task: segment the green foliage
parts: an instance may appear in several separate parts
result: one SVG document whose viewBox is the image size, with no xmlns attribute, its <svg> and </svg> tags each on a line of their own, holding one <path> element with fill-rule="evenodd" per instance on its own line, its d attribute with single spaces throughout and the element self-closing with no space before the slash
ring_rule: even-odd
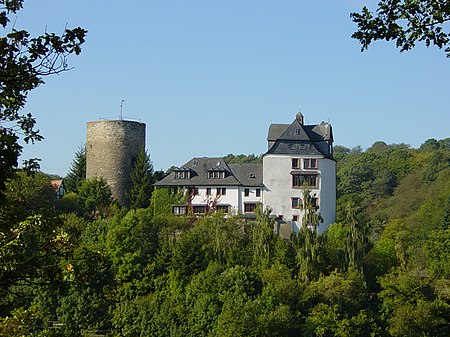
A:
<svg viewBox="0 0 450 337">
<path fill-rule="evenodd" d="M 411 150 L 406 146 L 401 144 L 397 145 L 386 145 L 385 143 L 377 142 L 365 152 L 348 154 L 341 162 L 338 162 L 337 179 L 337 193 L 338 197 L 345 195 L 352 195 L 359 194 L 363 199 L 363 205 L 368 206 L 378 198 L 386 197 L 392 194 L 399 181 L 411 171 Z"/>
<path fill-rule="evenodd" d="M 450 227 L 449 229 L 432 231 L 429 236 L 425 246 L 426 252 L 428 259 L 428 263 L 429 269 L 433 276 L 440 278 L 450 279 Z"/>
<path fill-rule="evenodd" d="M 59 301 L 57 311 L 58 321 L 63 323 L 63 331 L 68 335 L 72 335 L 79 334 L 82 329 L 105 329 L 109 328 L 110 322 L 110 316 L 106 309 L 111 303 L 104 292 L 111 279 L 110 269 L 108 261 L 103 254 L 81 246 L 74 251 L 73 257 L 64 262 L 64 278 L 69 284 L 68 290 Z"/>
<path fill-rule="evenodd" d="M 68 240 L 68 235 L 62 230 L 58 219 L 52 218 L 46 218 L 39 215 L 35 215 L 28 218 L 24 221 L 12 226 L 6 231 L 0 232 L 0 293 L 4 295 L 11 291 L 11 287 L 16 287 L 22 284 L 39 284 L 51 282 L 57 282 L 59 277 L 58 260 L 69 252 L 70 248 Z M 19 287 L 12 292 L 20 293 L 26 290 Z"/>
<path fill-rule="evenodd" d="M 1 206 L 6 230 L 0 237 L 0 291 L 0 333 L 40 336 L 62 336 L 87 335 L 96 331 L 118 336 L 414 336 L 447 336 L 450 332 L 450 269 L 448 265 L 450 209 L 450 169 L 448 165 L 449 141 L 427 141 L 420 149 L 377 142 L 367 150 L 338 148 L 338 175 L 342 189 L 338 203 L 339 222 L 320 235 L 313 228 L 320 218 L 307 190 L 303 198 L 309 224 L 287 240 L 275 235 L 269 209 L 252 219 L 215 213 L 203 217 L 172 215 L 172 206 L 186 204 L 186 196 L 160 187 L 152 195 L 150 207 L 129 210 L 100 204 L 107 184 L 97 181 L 84 181 L 78 194 L 70 193 L 56 204 L 58 218 L 49 217 L 55 201 L 42 205 L 38 173 L 30 182 L 31 190 L 22 183 L 23 193 L 11 192 L 10 202 Z M 22 222 L 14 222 L 22 216 L 13 217 L 15 203 L 31 213 L 44 212 Z M 50 327 L 54 321 L 61 325 L 58 329 Z M 361 185 L 353 186 L 351 181 L 360 181 Z"/>
<path fill-rule="evenodd" d="M 327 276 L 322 276 L 316 280 L 311 282 L 306 288 L 303 295 L 303 301 L 307 308 L 311 308 L 314 307 L 320 303 L 324 303 L 332 306 L 337 305 L 340 311 L 347 314 L 354 315 L 358 313 L 360 309 L 366 306 L 369 298 L 363 276 L 353 270 L 351 270 L 345 273 L 334 272 Z"/>
<path fill-rule="evenodd" d="M 78 188 L 82 182 L 86 179 L 86 148 L 84 144 L 83 146 L 79 147 L 72 162 L 71 167 L 67 175 L 64 180 L 65 186 L 68 192 L 78 192 Z"/>
<path fill-rule="evenodd" d="M 295 255 L 296 265 L 296 270 L 298 271 L 298 275 L 301 280 L 307 282 L 318 278 L 321 273 L 323 273 L 326 267 L 326 255 L 325 237 L 318 235 L 316 231 L 304 226 L 296 233 L 291 237 L 296 256 Z"/>
<path fill-rule="evenodd" d="M 229 154 L 225 156 L 224 155 L 223 159 L 226 163 L 231 164 L 240 164 L 251 163 L 262 164 L 262 155 L 257 156 L 253 154 L 249 155 L 240 154 L 238 155 Z"/>
<path fill-rule="evenodd" d="M 22 307 L 16 309 L 12 312 L 10 316 L 0 319 L 0 335 L 6 337 L 13 337 L 22 336 L 26 337 L 37 336 L 36 332 L 38 332 L 38 328 L 36 324 L 37 311 L 35 307 L 31 307 L 27 309 Z M 40 334 L 38 336 L 45 336 Z"/>
<path fill-rule="evenodd" d="M 168 188 L 156 188 L 153 192 L 151 197 L 150 206 L 154 216 L 165 215 L 172 214 L 172 209 L 174 205 L 185 205 L 186 201 L 182 191 L 175 192 Z"/>
<path fill-rule="evenodd" d="M 363 50 L 367 49 L 372 42 L 378 40 L 395 41 L 398 48 L 403 52 L 411 49 L 415 47 L 416 42 L 424 42 L 428 48 L 432 44 L 440 49 L 444 48 L 445 53 L 450 57 L 450 35 L 446 30 L 447 26 L 446 24 L 450 19 L 450 8 L 447 2 L 443 1 L 430 1 L 426 0 L 414 1 L 399 0 L 395 1 L 381 0 L 377 6 L 376 14 L 373 14 L 367 7 L 363 7 L 362 13 L 351 13 L 352 20 L 358 25 L 358 30 L 351 36 L 360 42 Z"/>
<path fill-rule="evenodd" d="M 373 337 L 378 336 L 382 336 L 381 329 L 376 323 L 375 319 L 370 317 L 365 310 L 359 311 L 356 315 L 352 316 L 341 313 L 338 305 L 331 305 L 320 303 L 312 309 L 306 320 L 305 329 L 305 336 L 337 336 L 342 337 L 361 336 L 369 336 Z"/>
<path fill-rule="evenodd" d="M 450 323 L 449 319 L 450 315 L 450 303 L 436 296 L 437 292 L 433 289 L 434 287 L 432 280 L 416 270 L 410 270 L 398 269 L 380 278 L 380 283 L 383 289 L 379 295 L 382 302 L 382 311 L 386 318 L 388 325 L 388 332 L 393 336 L 415 336 L 419 335 L 446 336 L 450 333 Z"/>
<path fill-rule="evenodd" d="M 43 138 L 35 128 L 36 121 L 30 113 L 22 113 L 21 111 L 25 105 L 28 93 L 43 83 L 43 77 L 67 70 L 67 59 L 70 54 L 79 54 L 87 31 L 78 27 L 74 29 L 66 29 L 61 36 L 51 33 L 47 33 L 32 38 L 27 31 L 17 29 L 15 24 L 10 24 L 11 17 L 15 16 L 22 7 L 23 0 L 0 0 L 0 24 L 6 32 L 4 36 L 0 37 L 0 62 L 2 66 L 0 70 L 0 125 L 5 123 L 8 127 L 0 127 L 0 195 L 3 191 L 5 181 L 11 177 L 18 163 L 18 158 L 22 151 L 22 147 L 19 143 L 19 139 L 28 144 L 39 141 Z M 24 162 L 34 168 L 38 168 L 37 160 L 29 160 Z"/>
<path fill-rule="evenodd" d="M 274 254 L 274 244 L 275 240 L 274 227 L 274 223 L 273 219 L 270 219 L 270 209 L 266 209 L 266 211 L 262 214 L 257 214 L 257 218 L 255 222 L 254 221 L 252 240 L 253 248 L 252 246 L 253 254 L 253 265 L 260 265 L 263 267 L 270 265 L 270 262 Z"/>
<path fill-rule="evenodd" d="M 68 213 L 75 213 L 81 215 L 83 215 L 84 210 L 83 209 L 79 202 L 78 194 L 74 192 L 69 192 L 64 194 L 64 196 L 60 199 L 58 201 L 56 205 L 56 209 L 61 213 L 63 214 Z"/>
<path fill-rule="evenodd" d="M 192 336 L 207 336 L 216 328 L 217 318 L 222 309 L 222 302 L 219 298 L 220 287 L 218 282 L 225 267 L 212 261 L 205 270 L 192 277 L 191 281 L 186 287 L 186 307 L 190 309 L 190 313 L 187 318 L 187 325 Z"/>
<path fill-rule="evenodd" d="M 150 200 L 153 188 L 153 184 L 156 182 L 153 173 L 153 165 L 151 161 L 149 156 L 143 147 L 138 154 L 134 165 L 133 170 L 130 175 L 132 183 L 132 187 L 126 194 L 129 204 L 132 209 L 143 208 L 147 208 L 150 204 Z"/>
<path fill-rule="evenodd" d="M 115 225 L 109 228 L 106 239 L 106 246 L 107 252 L 111 259 L 116 280 L 120 282 L 124 282 L 141 279 L 143 278 L 143 271 L 146 264 L 155 259 L 155 255 L 158 247 L 158 232 L 152 220 L 150 211 L 147 209 L 140 209 L 136 210 L 131 210 Z"/>
<path fill-rule="evenodd" d="M 78 196 L 80 205 L 84 211 L 91 219 L 95 219 L 106 215 L 106 211 L 108 206 L 112 205 L 112 196 L 111 191 L 105 180 L 101 178 L 99 179 L 94 177 L 90 179 L 84 180 L 80 186 Z"/>
<path fill-rule="evenodd" d="M 6 183 L 6 187 L 4 203 L 0 204 L 0 214 L 3 214 L 0 218 L 0 228 L 6 228 L 13 224 L 24 220 L 30 215 L 41 213 L 49 213 L 56 203 L 56 194 L 46 175 L 39 173 L 29 175 L 22 171 L 16 173 L 14 179 L 10 180 Z"/>
</svg>

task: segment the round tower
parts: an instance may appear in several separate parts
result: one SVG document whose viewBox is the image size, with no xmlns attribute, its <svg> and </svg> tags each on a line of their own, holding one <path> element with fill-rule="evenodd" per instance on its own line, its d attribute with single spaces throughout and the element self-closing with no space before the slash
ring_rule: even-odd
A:
<svg viewBox="0 0 450 337">
<path fill-rule="evenodd" d="M 93 177 L 104 178 L 110 187 L 114 198 L 122 205 L 127 205 L 126 192 L 130 190 L 132 182 L 130 176 L 138 153 L 145 145 L 145 123 L 133 121 L 119 120 L 100 120 L 87 123 L 86 156 L 86 176 L 88 179 Z"/>
</svg>

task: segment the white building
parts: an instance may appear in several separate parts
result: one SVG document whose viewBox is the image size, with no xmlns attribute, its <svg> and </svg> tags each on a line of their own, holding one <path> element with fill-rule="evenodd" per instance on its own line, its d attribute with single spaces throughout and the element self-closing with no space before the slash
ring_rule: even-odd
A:
<svg viewBox="0 0 450 337">
<path fill-rule="evenodd" d="M 303 217 L 305 213 L 304 206 L 304 194 L 309 193 L 313 204 L 322 218 L 322 222 L 319 222 L 318 233 L 324 230 L 335 221 L 336 205 L 336 164 L 333 158 L 333 150 L 332 146 L 333 138 L 331 125 L 323 122 L 317 125 L 304 125 L 302 113 L 298 113 L 295 120 L 290 124 L 270 124 L 268 135 L 268 150 L 263 156 L 264 205 L 272 208 L 272 213 L 279 219 L 290 224 L 293 231 L 297 231 L 302 225 Z"/>
<path fill-rule="evenodd" d="M 218 210 L 233 214 L 241 214 L 251 216 L 255 216 L 255 209 L 262 204 L 263 191 L 262 178 L 262 164 L 226 164 L 222 158 L 204 158 L 194 158 L 184 165 L 176 170 L 160 181 L 155 185 L 160 187 L 183 188 L 189 193 L 189 205 L 174 205 L 173 210 L 175 214 L 183 214 L 187 213 L 187 207 L 191 207 L 192 214 L 202 214 L 214 210 Z"/>
<path fill-rule="evenodd" d="M 189 205 L 172 205 L 175 214 L 186 214 L 189 206 L 194 214 L 201 214 L 209 211 L 220 210 L 230 213 L 254 217 L 256 208 L 270 208 L 273 216 L 277 219 L 278 229 L 284 227 L 286 232 L 298 231 L 302 224 L 305 213 L 305 192 L 311 197 L 313 209 L 322 219 L 317 228 L 318 232 L 322 232 L 335 221 L 336 203 L 336 164 L 333 158 L 333 138 L 331 125 L 323 122 L 317 125 L 304 125 L 302 113 L 298 113 L 292 124 L 271 124 L 268 133 L 268 150 L 263 156 L 263 164 L 227 164 L 220 158 L 194 158 L 157 183 L 158 187 L 181 187 L 190 191 Z"/>
</svg>

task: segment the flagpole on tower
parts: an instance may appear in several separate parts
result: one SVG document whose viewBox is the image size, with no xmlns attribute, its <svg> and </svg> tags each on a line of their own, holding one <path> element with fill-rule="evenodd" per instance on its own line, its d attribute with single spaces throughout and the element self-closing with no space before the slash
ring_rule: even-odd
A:
<svg viewBox="0 0 450 337">
<path fill-rule="evenodd" d="M 123 103 L 126 101 L 122 99 L 121 101 L 120 110 L 120 119 L 123 120 Z"/>
</svg>

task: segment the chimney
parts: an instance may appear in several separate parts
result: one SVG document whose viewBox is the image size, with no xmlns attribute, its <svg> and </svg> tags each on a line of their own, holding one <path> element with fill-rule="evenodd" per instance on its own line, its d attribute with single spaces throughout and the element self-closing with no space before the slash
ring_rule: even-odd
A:
<svg viewBox="0 0 450 337">
<path fill-rule="evenodd" d="M 299 111 L 296 115 L 296 119 L 302 126 L 304 122 L 304 117 L 302 113 Z"/>
</svg>

